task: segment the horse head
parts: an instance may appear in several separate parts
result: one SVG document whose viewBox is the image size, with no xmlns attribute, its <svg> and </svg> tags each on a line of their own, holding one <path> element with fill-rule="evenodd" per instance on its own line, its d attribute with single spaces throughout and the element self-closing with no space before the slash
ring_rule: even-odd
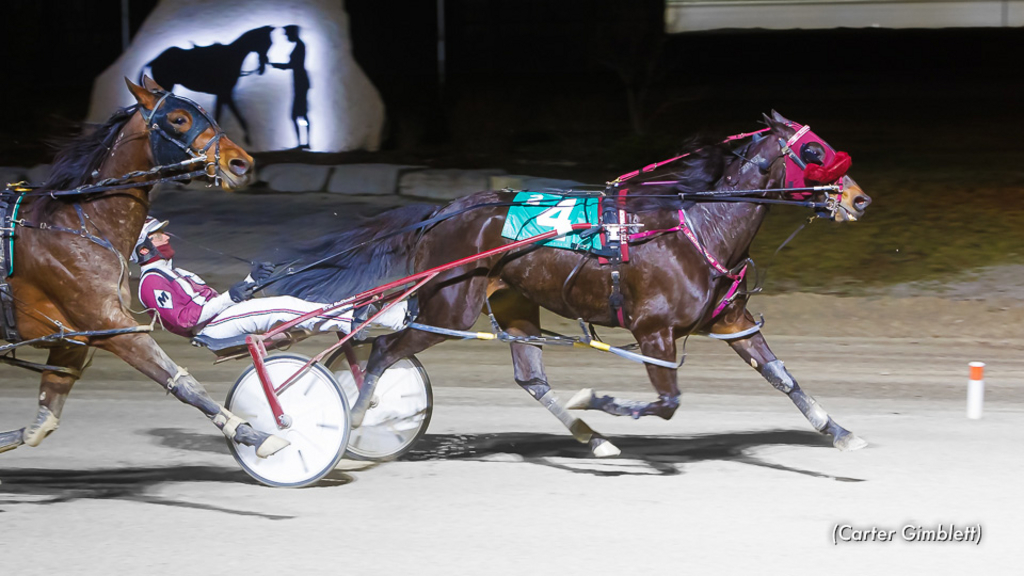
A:
<svg viewBox="0 0 1024 576">
<path fill-rule="evenodd" d="M 195 102 L 173 94 L 165 90 L 148 77 L 144 77 L 142 87 L 125 78 L 127 85 L 139 105 L 138 111 L 150 141 L 150 150 L 153 164 L 157 166 L 167 166 L 187 161 L 204 162 L 207 176 L 220 184 L 225 191 L 232 191 L 246 187 L 254 177 L 254 161 L 246 151 L 228 138 L 210 114 Z"/>
<path fill-rule="evenodd" d="M 771 116 L 763 115 L 769 128 L 755 136 L 745 156 L 762 172 L 761 188 L 779 188 L 782 195 L 798 199 L 831 202 L 830 216 L 836 221 L 855 221 L 862 217 L 872 200 L 846 172 L 853 163 L 847 153 L 836 150 L 807 126 L 787 119 L 773 110 Z M 802 190 L 785 192 L 789 189 L 823 188 L 815 191 Z M 831 195 L 828 186 L 834 187 Z"/>
<path fill-rule="evenodd" d="M 232 43 L 232 47 L 241 47 L 246 53 L 256 52 L 259 58 L 259 66 L 257 72 L 260 75 L 264 74 L 266 67 L 269 62 L 268 54 L 273 42 L 272 37 L 272 33 L 275 27 L 269 25 L 248 31 L 242 35 Z"/>
</svg>

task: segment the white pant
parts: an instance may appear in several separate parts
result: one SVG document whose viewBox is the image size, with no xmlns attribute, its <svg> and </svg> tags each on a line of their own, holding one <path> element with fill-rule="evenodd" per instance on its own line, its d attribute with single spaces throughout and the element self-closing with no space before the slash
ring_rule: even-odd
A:
<svg viewBox="0 0 1024 576">
<path fill-rule="evenodd" d="M 310 302 L 290 296 L 271 297 L 251 299 L 231 306 L 216 316 L 198 333 L 215 338 L 229 338 L 245 334 L 262 334 L 279 325 L 321 308 L 323 304 Z M 351 330 L 352 316 L 352 309 L 331 310 L 300 323 L 295 328 L 313 331 L 341 331 L 347 333 Z M 392 308 L 378 319 L 376 323 L 394 329 L 400 328 L 405 315 L 406 305 L 403 301 Z"/>
<path fill-rule="evenodd" d="M 284 324 L 321 308 L 324 304 L 304 300 L 291 296 L 274 296 L 267 298 L 255 298 L 234 304 L 216 316 L 199 333 L 214 338 L 228 338 L 245 334 L 261 334 L 280 324 Z M 343 312 L 334 311 L 314 317 L 298 324 L 296 328 L 318 332 L 342 331 L 346 333 L 352 329 L 352 311 L 350 307 Z"/>
</svg>

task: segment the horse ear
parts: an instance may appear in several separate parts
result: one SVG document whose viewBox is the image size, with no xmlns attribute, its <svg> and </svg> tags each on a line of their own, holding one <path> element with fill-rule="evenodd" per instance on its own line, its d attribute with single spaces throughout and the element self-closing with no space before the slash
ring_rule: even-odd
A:
<svg viewBox="0 0 1024 576">
<path fill-rule="evenodd" d="M 151 78 L 148 75 L 144 75 L 142 79 L 143 86 L 148 90 L 152 92 L 166 92 L 166 90 L 158 84 Z"/>
<path fill-rule="evenodd" d="M 125 81 L 129 90 L 133 94 L 139 105 L 148 110 L 152 110 L 155 105 L 157 100 L 157 96 L 148 90 L 134 83 L 125 76 Z"/>
<path fill-rule="evenodd" d="M 772 112 L 772 116 L 775 121 L 781 123 L 789 125 L 793 123 L 773 109 Z"/>
<path fill-rule="evenodd" d="M 773 116 L 769 116 L 762 113 L 765 124 L 770 127 L 773 131 L 777 132 L 781 131 L 788 126 L 784 118 L 781 122 L 774 117 L 779 115 L 773 111 Z"/>
</svg>

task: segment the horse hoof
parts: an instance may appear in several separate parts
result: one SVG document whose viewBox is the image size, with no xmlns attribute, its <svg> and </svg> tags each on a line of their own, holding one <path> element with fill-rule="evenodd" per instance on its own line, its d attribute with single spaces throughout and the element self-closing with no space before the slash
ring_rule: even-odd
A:
<svg viewBox="0 0 1024 576">
<path fill-rule="evenodd" d="M 601 458 L 615 457 L 621 455 L 621 450 L 605 438 L 594 438 L 591 442 L 591 448 L 592 452 L 596 457 Z"/>
<path fill-rule="evenodd" d="M 42 440 L 59 428 L 59 418 L 52 413 L 47 406 L 40 406 L 36 419 L 31 425 L 24 429 L 23 436 L 23 441 L 25 445 L 32 447 L 38 446 Z"/>
<path fill-rule="evenodd" d="M 286 447 L 290 445 L 289 441 L 275 435 L 271 435 L 265 440 L 264 440 L 256 450 L 256 455 L 260 458 L 266 458 L 276 453 Z"/>
<path fill-rule="evenodd" d="M 834 439 L 833 446 L 842 451 L 852 451 L 861 449 L 867 447 L 869 443 L 852 433 L 847 432 L 838 436 Z"/>
<path fill-rule="evenodd" d="M 573 397 L 569 399 L 565 406 L 566 409 L 575 410 L 585 410 L 590 408 L 593 400 L 596 396 L 594 390 L 591 388 L 585 388 L 576 393 Z"/>
</svg>

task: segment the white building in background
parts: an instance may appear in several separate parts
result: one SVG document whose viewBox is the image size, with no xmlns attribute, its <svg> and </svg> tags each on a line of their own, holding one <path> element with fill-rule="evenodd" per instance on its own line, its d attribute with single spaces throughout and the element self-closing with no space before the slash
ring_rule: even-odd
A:
<svg viewBox="0 0 1024 576">
<path fill-rule="evenodd" d="M 218 97 L 210 86 L 223 77 L 234 86 L 231 94 L 236 111 L 222 101 L 220 123 L 230 137 L 249 151 L 287 150 L 307 143 L 310 151 L 333 152 L 362 149 L 375 151 L 380 146 L 385 115 L 382 98 L 352 56 L 347 14 L 341 0 L 161 0 L 142 24 L 125 53 L 94 81 L 88 121 L 103 122 L 117 108 L 135 103 L 125 86 L 124 76 L 138 82 L 142 73 L 147 73 L 172 90 L 171 80 L 183 81 L 173 87 L 174 93 L 192 98 L 214 114 Z M 242 46 L 242 37 L 252 40 L 253 51 Z M 245 50 L 240 63 L 233 63 L 240 49 Z M 301 71 L 287 65 L 301 61 Z M 154 64 L 163 53 L 163 58 L 164 67 Z M 249 129 L 245 131 L 239 117 L 243 118 Z M 294 27 L 290 36 L 285 27 Z"/>
<path fill-rule="evenodd" d="M 1024 0 L 666 0 L 666 32 L 674 33 L 734 28 L 793 29 L 849 28 L 937 28 L 960 27 L 1024 27 Z"/>
</svg>

